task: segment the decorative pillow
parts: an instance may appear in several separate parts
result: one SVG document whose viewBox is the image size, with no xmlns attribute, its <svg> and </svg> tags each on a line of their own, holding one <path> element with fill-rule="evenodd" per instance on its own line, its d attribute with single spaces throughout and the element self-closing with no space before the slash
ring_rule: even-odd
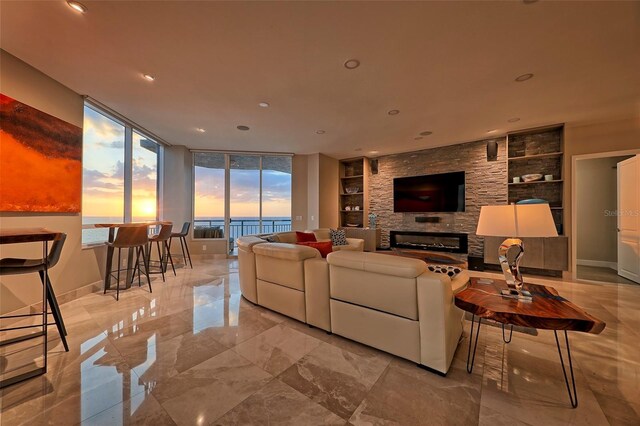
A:
<svg viewBox="0 0 640 426">
<path fill-rule="evenodd" d="M 324 242 L 300 242 L 296 244 L 301 245 L 302 245 L 314 248 L 318 250 L 323 258 L 326 258 L 328 254 L 332 252 L 332 245 L 331 241 L 326 241 Z"/>
<path fill-rule="evenodd" d="M 451 279 L 455 278 L 462 270 L 461 268 L 452 266 L 442 265 L 427 265 L 429 271 L 437 273 L 440 273 L 448 275 Z"/>
<path fill-rule="evenodd" d="M 346 240 L 346 235 L 345 230 L 340 230 L 330 229 L 330 235 L 331 241 L 333 246 L 341 246 L 348 245 L 348 242 Z"/>
<path fill-rule="evenodd" d="M 296 241 L 297 243 L 308 242 L 315 242 L 317 241 L 316 237 L 314 233 L 308 233 L 296 231 Z"/>
<path fill-rule="evenodd" d="M 279 242 L 279 240 L 277 236 L 275 235 L 269 235 L 267 236 L 261 237 L 268 242 L 275 243 Z"/>
</svg>

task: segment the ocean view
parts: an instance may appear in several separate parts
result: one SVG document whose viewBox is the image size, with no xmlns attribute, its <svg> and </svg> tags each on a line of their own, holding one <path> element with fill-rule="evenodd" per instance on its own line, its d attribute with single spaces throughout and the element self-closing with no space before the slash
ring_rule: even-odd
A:
<svg viewBox="0 0 640 426">
<path fill-rule="evenodd" d="M 239 237 L 245 235 L 286 231 L 291 229 L 291 217 L 262 217 L 262 229 L 260 229 L 260 219 L 257 217 L 232 217 L 230 220 L 229 232 L 230 236 L 234 241 Z M 195 217 L 193 224 L 196 234 L 196 238 L 224 238 L 224 217 Z M 88 228 L 82 230 L 82 238 L 83 244 L 99 244 L 107 241 L 108 237 L 108 228 Z M 105 217 L 95 216 L 93 217 L 83 217 L 83 225 L 88 225 L 100 223 L 116 223 L 123 222 L 123 217 Z M 137 222 L 152 221 L 156 218 L 146 217 L 136 217 L 132 221 Z M 180 230 L 183 224 L 174 224 L 174 230 Z"/>
</svg>

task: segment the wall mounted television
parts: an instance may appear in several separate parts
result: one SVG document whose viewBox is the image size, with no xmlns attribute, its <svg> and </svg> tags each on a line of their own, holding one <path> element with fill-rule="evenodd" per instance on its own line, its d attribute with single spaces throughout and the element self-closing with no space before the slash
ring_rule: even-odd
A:
<svg viewBox="0 0 640 426">
<path fill-rule="evenodd" d="M 465 171 L 456 172 L 418 176 L 395 178 L 393 182 L 394 190 L 394 212 L 465 212 Z"/>
</svg>

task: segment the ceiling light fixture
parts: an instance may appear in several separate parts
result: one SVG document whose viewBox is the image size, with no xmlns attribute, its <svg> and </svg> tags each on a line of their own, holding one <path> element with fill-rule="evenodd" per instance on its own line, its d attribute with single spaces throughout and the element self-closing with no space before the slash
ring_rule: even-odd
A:
<svg viewBox="0 0 640 426">
<path fill-rule="evenodd" d="M 144 78 L 149 81 L 154 81 L 155 79 L 155 77 L 149 74 L 143 74 L 143 78 Z"/>
<path fill-rule="evenodd" d="M 87 9 L 87 7 L 81 3 L 76 1 L 67 1 L 68 6 L 75 10 L 76 11 L 82 13 L 86 13 Z"/>
<path fill-rule="evenodd" d="M 492 134 L 497 132 L 497 129 L 491 129 L 493 130 L 488 130 L 487 132 L 488 134 Z"/>
<path fill-rule="evenodd" d="M 394 109 L 389 111 L 388 110 L 388 115 L 395 115 L 399 114 L 400 111 L 396 109 Z"/>
<path fill-rule="evenodd" d="M 519 119 L 521 118 L 515 117 L 507 120 L 509 123 L 513 123 L 521 120 Z"/>
<path fill-rule="evenodd" d="M 200 133 L 204 133 L 207 131 L 203 128 L 196 128 L 196 131 Z"/>
<path fill-rule="evenodd" d="M 316 134 L 322 135 L 320 134 L 324 134 L 327 132 L 324 130 L 318 130 L 317 129 Z"/>
<path fill-rule="evenodd" d="M 354 69 L 358 68 L 360 65 L 360 61 L 356 59 L 349 59 L 344 63 L 344 67 L 351 70 Z"/>
<path fill-rule="evenodd" d="M 251 129 L 248 126 L 244 125 L 239 125 L 238 124 L 237 129 L 243 131 L 247 131 Z"/>
<path fill-rule="evenodd" d="M 518 82 L 523 82 L 528 80 L 534 77 L 534 74 L 530 73 L 526 73 L 528 74 L 519 75 L 521 76 L 516 77 L 515 81 Z"/>
<path fill-rule="evenodd" d="M 419 134 L 422 136 L 428 136 L 432 135 L 432 132 L 430 131 L 424 131 Z"/>
<path fill-rule="evenodd" d="M 372 150 L 374 151 L 370 151 L 369 153 L 372 154 L 377 154 L 380 152 L 376 150 Z"/>
<path fill-rule="evenodd" d="M 265 102 L 260 102 L 258 105 L 263 108 L 267 108 L 271 105 L 269 103 Z"/>
</svg>

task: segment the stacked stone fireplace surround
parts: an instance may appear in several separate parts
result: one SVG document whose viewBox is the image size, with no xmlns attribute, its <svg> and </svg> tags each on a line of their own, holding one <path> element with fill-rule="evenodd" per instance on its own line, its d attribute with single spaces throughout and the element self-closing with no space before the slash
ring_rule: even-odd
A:
<svg viewBox="0 0 640 426">
<path fill-rule="evenodd" d="M 369 182 L 370 210 L 378 215 L 378 225 L 382 231 L 382 246 L 389 247 L 389 231 L 456 232 L 469 234 L 468 241 L 469 256 L 483 256 L 483 240 L 475 234 L 481 206 L 486 205 L 506 204 L 508 200 L 506 148 L 506 138 L 497 138 L 412 152 L 378 157 L 378 174 L 371 175 Z M 411 176 L 442 173 L 456 171 L 466 171 L 466 179 L 465 212 L 447 213 L 393 213 L 393 178 Z M 496 161 L 488 161 L 486 148 L 489 141 L 496 141 L 498 145 L 498 157 Z M 439 223 L 416 223 L 416 217 L 440 217 Z"/>
</svg>

